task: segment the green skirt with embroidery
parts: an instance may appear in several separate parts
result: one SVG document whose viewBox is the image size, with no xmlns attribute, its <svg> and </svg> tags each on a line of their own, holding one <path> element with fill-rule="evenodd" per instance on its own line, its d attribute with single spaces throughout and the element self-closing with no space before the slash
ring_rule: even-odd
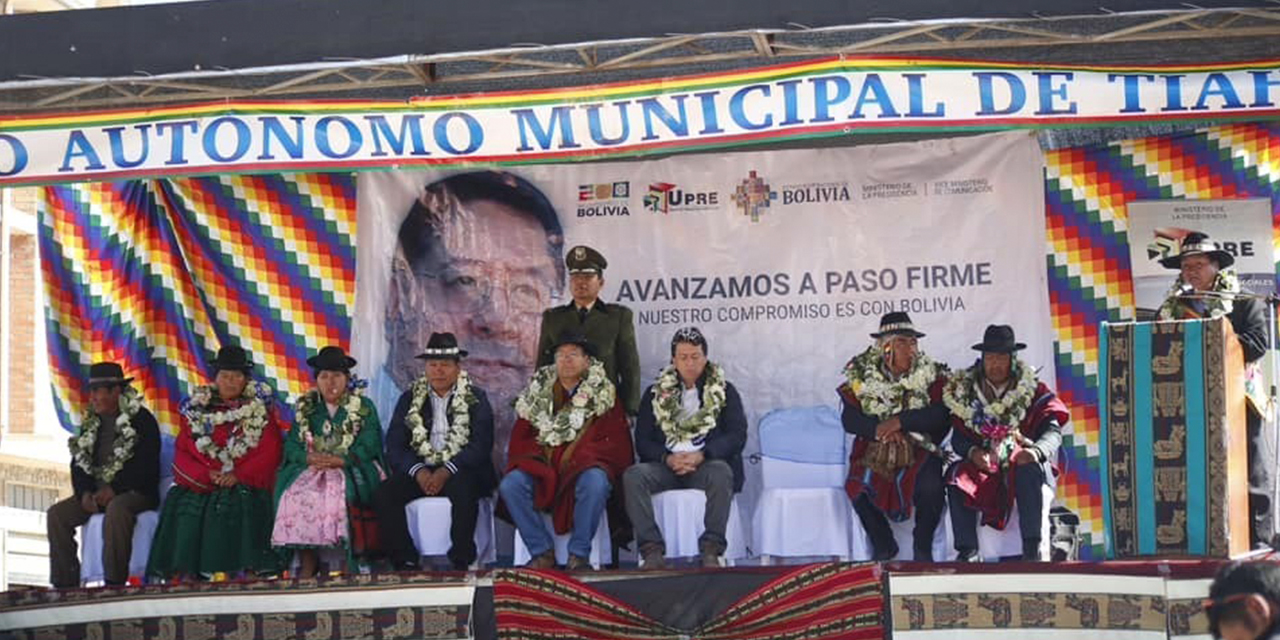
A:
<svg viewBox="0 0 1280 640">
<path fill-rule="evenodd" d="M 167 495 L 149 557 L 147 576 L 167 579 L 177 574 L 189 575 L 249 572 L 273 572 L 281 570 L 281 557 L 271 546 L 270 539 L 274 521 L 274 503 L 271 491 L 238 485 L 231 488 L 218 489 L 208 494 L 198 493 L 180 486 L 173 487 Z"/>
</svg>

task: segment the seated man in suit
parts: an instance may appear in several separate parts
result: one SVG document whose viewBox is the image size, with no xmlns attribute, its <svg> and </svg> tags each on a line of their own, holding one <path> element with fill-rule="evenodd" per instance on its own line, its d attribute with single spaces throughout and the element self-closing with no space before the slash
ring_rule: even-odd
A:
<svg viewBox="0 0 1280 640">
<path fill-rule="evenodd" d="M 90 406 L 81 423 L 79 431 L 70 441 L 73 496 L 51 506 L 47 513 L 47 527 L 50 550 L 51 583 L 56 588 L 72 588 L 80 585 L 80 566 L 75 530 L 87 522 L 93 514 L 103 513 L 105 517 L 102 530 L 104 579 L 107 585 L 124 585 L 128 577 L 134 526 L 138 513 L 156 508 L 159 502 L 160 455 L 161 443 L 156 419 L 142 404 L 142 396 L 129 385 L 133 378 L 126 378 L 120 365 L 112 361 L 91 365 L 88 385 Z"/>
<path fill-rule="evenodd" d="M 593 356 L 593 345 L 580 331 L 568 330 L 553 344 L 554 364 L 541 367 L 516 401 L 517 418 L 509 446 L 507 473 L 499 487 L 502 500 L 530 554 L 529 568 L 549 568 L 555 565 L 554 542 L 542 519 L 541 512 L 551 511 L 555 533 L 569 533 L 567 569 L 571 570 L 589 569 L 589 557 L 601 514 L 610 506 L 610 527 L 620 533 L 625 530 L 625 513 L 620 510 L 621 492 L 613 491 L 622 473 L 635 460 L 631 436 L 622 402 L 601 361 Z"/>
<path fill-rule="evenodd" d="M 699 540 L 700 561 L 704 567 L 719 567 L 726 547 L 725 535 L 733 496 L 743 485 L 742 451 L 747 439 L 747 422 L 740 397 L 720 366 L 707 360 L 707 340 L 697 328 L 691 327 L 678 330 L 672 340 L 672 365 L 665 368 L 642 397 L 636 422 L 635 440 L 640 462 L 624 472 L 625 502 L 645 569 L 659 569 L 665 567 L 665 549 L 662 534 L 655 521 L 651 494 L 678 488 L 696 488 L 706 492 L 704 531 Z"/>
<path fill-rule="evenodd" d="M 419 358 L 427 361 L 426 371 L 398 401 L 385 439 L 385 456 L 391 475 L 374 494 L 374 508 L 379 520 L 382 545 L 396 570 L 417 569 L 419 555 L 409 535 L 405 507 L 407 503 L 424 496 L 446 496 L 451 502 L 450 549 L 447 554 L 454 569 L 465 570 L 476 561 L 475 530 L 480 500 L 490 495 L 497 481 L 491 458 L 493 435 L 493 413 L 484 390 L 474 385 L 460 362 L 467 355 L 452 333 L 433 333 Z"/>
<path fill-rule="evenodd" d="M 983 524 L 1003 531 L 1016 505 L 1019 518 L 1023 560 L 1048 561 L 1041 549 L 1042 524 L 1050 506 L 1044 499 L 1042 488 L 1057 471 L 1056 464 L 1064 426 L 1070 418 L 1066 405 L 1037 377 L 1034 369 L 1015 355 L 1027 345 L 1016 341 L 1013 328 L 1007 325 L 989 325 L 982 342 L 971 347 L 983 355 L 972 367 L 954 373 L 947 384 L 942 397 L 953 418 L 952 448 L 962 458 L 948 470 L 950 511 L 958 562 L 977 560 L 977 516 L 981 512 Z"/>
</svg>

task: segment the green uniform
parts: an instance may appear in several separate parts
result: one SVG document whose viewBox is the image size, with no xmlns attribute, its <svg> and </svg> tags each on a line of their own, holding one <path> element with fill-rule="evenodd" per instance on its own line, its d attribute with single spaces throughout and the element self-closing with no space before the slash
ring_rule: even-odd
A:
<svg viewBox="0 0 1280 640">
<path fill-rule="evenodd" d="M 602 361 L 610 380 L 614 381 L 620 398 L 628 414 L 635 415 L 638 411 L 641 392 L 639 356 L 636 343 L 633 313 L 628 307 L 597 300 L 585 317 L 581 316 L 573 301 L 565 305 L 550 308 L 543 311 L 538 350 L 538 367 L 554 363 L 553 347 L 562 332 L 572 329 L 583 333 L 594 349 L 596 357 Z"/>
</svg>

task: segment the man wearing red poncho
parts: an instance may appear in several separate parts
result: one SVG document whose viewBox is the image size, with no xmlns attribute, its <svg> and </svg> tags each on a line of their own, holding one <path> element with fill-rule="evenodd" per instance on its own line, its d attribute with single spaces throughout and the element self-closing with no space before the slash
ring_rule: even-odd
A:
<svg viewBox="0 0 1280 640">
<path fill-rule="evenodd" d="M 621 503 L 622 491 L 611 491 L 634 458 L 629 425 L 614 386 L 605 373 L 602 363 L 592 356 L 592 347 L 583 335 L 569 331 L 561 335 L 554 348 L 554 364 L 539 368 L 516 402 L 517 418 L 509 445 L 507 470 L 499 488 L 502 500 L 530 554 L 530 568 L 550 568 L 555 565 L 553 537 L 543 523 L 541 512 L 551 511 L 555 533 L 570 533 L 568 570 L 585 570 L 600 516 L 608 503 L 611 528 L 622 529 L 626 519 Z"/>
<path fill-rule="evenodd" d="M 1057 472 L 1056 463 L 1064 426 L 1070 417 L 1067 408 L 1016 353 L 1027 345 L 1016 341 L 1012 326 L 991 324 L 985 331 L 983 342 L 972 347 L 983 355 L 971 368 L 956 372 L 948 382 L 942 397 L 953 417 L 952 447 L 962 459 L 949 469 L 949 504 L 958 561 L 967 562 L 977 559 L 977 516 L 981 512 L 983 524 L 1003 531 L 1017 505 L 1024 560 L 1046 561 L 1042 527 L 1049 505 L 1044 502 L 1043 488 Z"/>
</svg>

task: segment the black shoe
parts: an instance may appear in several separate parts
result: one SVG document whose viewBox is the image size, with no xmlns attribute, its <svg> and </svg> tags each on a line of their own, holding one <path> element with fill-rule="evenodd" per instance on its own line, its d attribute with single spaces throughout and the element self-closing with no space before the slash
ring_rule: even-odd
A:
<svg viewBox="0 0 1280 640">
<path fill-rule="evenodd" d="M 913 548 L 913 561 L 931 563 L 934 561 L 933 555 L 931 547 L 927 547 L 923 548 Z"/>
<path fill-rule="evenodd" d="M 976 549 L 964 549 L 959 550 L 955 562 L 960 563 L 974 563 L 981 562 Z"/>
<path fill-rule="evenodd" d="M 1040 539 L 1024 539 L 1022 545 L 1022 560 L 1026 562 L 1043 562 L 1047 560 L 1041 556 L 1040 549 Z"/>
<path fill-rule="evenodd" d="M 392 570 L 396 572 L 415 572 L 420 570 L 419 563 L 415 560 L 392 560 Z"/>
<path fill-rule="evenodd" d="M 873 552 L 872 561 L 879 562 L 883 562 L 892 560 L 899 554 L 899 549 L 896 543 L 891 543 L 890 547 L 882 549 L 873 547 Z"/>
</svg>

